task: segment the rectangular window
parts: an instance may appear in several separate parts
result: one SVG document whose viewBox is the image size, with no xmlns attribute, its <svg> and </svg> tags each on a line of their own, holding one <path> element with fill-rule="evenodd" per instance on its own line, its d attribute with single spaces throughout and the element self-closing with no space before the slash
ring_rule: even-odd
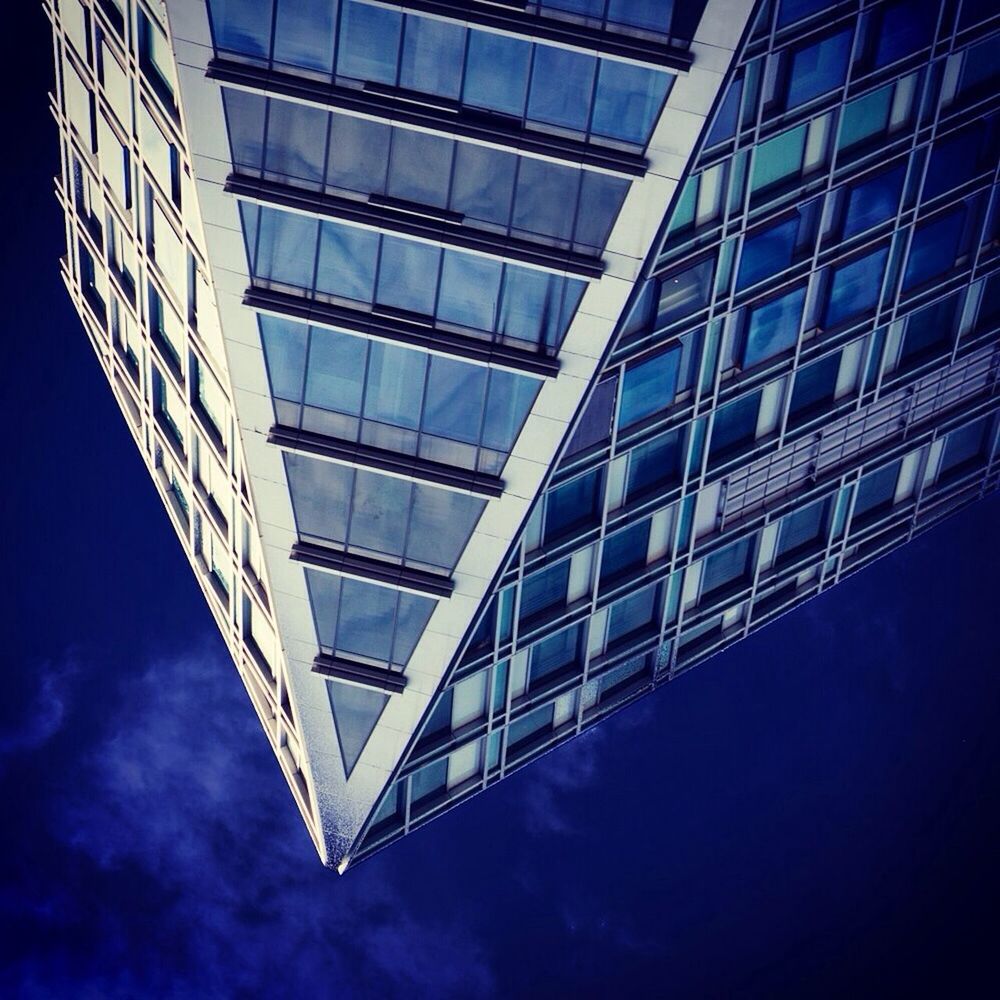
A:
<svg viewBox="0 0 1000 1000">
<path fill-rule="evenodd" d="M 619 417 L 619 427 L 625 429 L 668 407 L 673 403 L 677 388 L 679 366 L 682 352 L 680 347 L 674 347 L 626 367 L 623 379 Z"/>
<path fill-rule="evenodd" d="M 570 560 L 566 559 L 554 566 L 543 569 L 526 577 L 522 585 L 519 615 L 519 622 L 523 624 L 544 615 L 549 614 L 565 606 L 569 578 Z"/>
<path fill-rule="evenodd" d="M 754 554 L 754 538 L 750 537 L 742 540 L 706 557 L 703 562 L 701 586 L 701 597 L 703 601 L 724 590 L 736 586 L 749 578 L 752 568 L 752 558 Z"/>
<path fill-rule="evenodd" d="M 901 461 L 897 461 L 867 474 L 858 483 L 853 516 L 855 523 L 875 516 L 892 506 L 901 465 Z"/>
<path fill-rule="evenodd" d="M 648 518 L 638 523 L 630 526 L 606 537 L 603 547 L 600 574 L 600 581 L 602 585 L 610 581 L 623 576 L 646 565 L 649 542 L 650 522 Z"/>
<path fill-rule="evenodd" d="M 552 677 L 579 666 L 581 628 L 578 624 L 542 640 L 531 647 L 529 655 L 529 677 L 528 688 L 529 692 L 534 691 L 543 679 Z"/>
<path fill-rule="evenodd" d="M 965 226 L 967 211 L 964 204 L 916 227 L 913 234 L 903 278 L 903 290 L 909 291 L 934 279 L 945 273 L 955 266 L 962 248 L 962 239 Z"/>
<path fill-rule="evenodd" d="M 786 515 L 780 522 L 774 562 L 779 566 L 803 555 L 810 550 L 818 547 L 825 537 L 828 524 L 831 502 L 829 497 Z"/>
<path fill-rule="evenodd" d="M 602 469 L 598 468 L 548 491 L 545 497 L 545 520 L 544 543 L 549 544 L 568 535 L 577 533 L 599 522 L 603 498 L 603 480 Z"/>
<path fill-rule="evenodd" d="M 749 369 L 794 348 L 798 340 L 801 320 L 806 294 L 806 287 L 801 287 L 753 308 L 749 312 L 742 355 L 742 368 Z"/>
<path fill-rule="evenodd" d="M 844 239 L 850 238 L 878 224 L 896 217 L 908 165 L 904 163 L 892 169 L 850 186 L 845 193 L 844 214 L 841 232 Z"/>
<path fill-rule="evenodd" d="M 888 248 L 882 248 L 864 257 L 832 269 L 827 300 L 823 316 L 823 326 L 827 329 L 832 329 L 847 321 L 866 313 L 874 311 L 878 304 L 886 262 L 888 257 Z"/>
<path fill-rule="evenodd" d="M 849 27 L 833 35 L 794 51 L 789 61 L 787 93 L 785 109 L 793 109 L 841 86 L 846 78 L 854 28 Z"/>
<path fill-rule="evenodd" d="M 742 397 L 718 409 L 714 416 L 711 441 L 709 452 L 709 463 L 714 464 L 720 462 L 755 440 L 762 395 L 761 390 Z"/>
<path fill-rule="evenodd" d="M 837 388 L 842 358 L 842 352 L 838 351 L 828 356 L 801 368 L 795 375 L 789 409 L 788 423 L 790 428 L 797 427 L 825 411 L 833 404 Z"/>
<path fill-rule="evenodd" d="M 684 455 L 684 429 L 678 429 L 653 439 L 630 452 L 626 488 L 626 498 L 630 501 L 674 483 L 679 483 L 683 472 L 682 463 Z"/>
</svg>

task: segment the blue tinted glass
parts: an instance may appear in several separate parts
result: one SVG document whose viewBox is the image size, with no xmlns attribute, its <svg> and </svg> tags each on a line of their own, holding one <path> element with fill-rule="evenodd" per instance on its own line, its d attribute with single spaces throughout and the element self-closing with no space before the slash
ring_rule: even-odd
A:
<svg viewBox="0 0 1000 1000">
<path fill-rule="evenodd" d="M 333 114 L 331 120 L 326 182 L 330 187 L 337 187 L 352 191 L 381 193 L 384 189 L 389 153 L 390 136 L 392 129 L 387 125 L 349 116 Z"/>
<path fill-rule="evenodd" d="M 658 325 L 663 326 L 688 316 L 707 306 L 710 299 L 715 268 L 715 257 L 713 256 L 686 270 L 659 280 L 659 297 L 657 319 Z"/>
<path fill-rule="evenodd" d="M 488 108 L 520 117 L 524 110 L 531 49 L 531 44 L 524 40 L 482 31 L 469 31 L 467 66 L 462 103 Z"/>
<path fill-rule="evenodd" d="M 846 77 L 853 30 L 849 28 L 796 52 L 792 55 L 786 103 L 787 108 L 793 108 L 842 85 Z"/>
<path fill-rule="evenodd" d="M 277 174 L 296 182 L 318 187 L 323 183 L 329 114 L 321 109 L 286 101 L 272 100 L 269 104 L 266 151 L 263 165 L 266 172 Z"/>
<path fill-rule="evenodd" d="M 747 577 L 749 573 L 753 542 L 753 538 L 747 538 L 706 557 L 704 561 L 701 588 L 702 596 L 705 597 L 723 588 L 733 585 Z"/>
<path fill-rule="evenodd" d="M 510 153 L 466 143 L 457 143 L 450 207 L 454 211 L 462 213 L 467 217 L 507 229 L 510 218 L 517 157 Z"/>
<path fill-rule="evenodd" d="M 906 322 L 905 332 L 898 362 L 898 368 L 904 369 L 934 354 L 942 352 L 950 347 L 954 330 L 958 295 L 953 295 L 923 309 L 910 314 Z"/>
<path fill-rule="evenodd" d="M 591 171 L 582 171 L 582 185 L 574 241 L 590 248 L 603 248 L 609 233 L 629 188 L 629 181 Z M 560 172 L 566 173 L 565 168 L 559 167 Z"/>
<path fill-rule="evenodd" d="M 388 588 L 374 586 L 346 578 L 342 582 L 342 594 L 337 632 L 337 648 L 351 654 L 388 661 L 391 653 L 393 629 L 398 593 Z"/>
<path fill-rule="evenodd" d="M 422 429 L 427 432 L 471 443 L 479 441 L 488 370 L 484 367 L 465 364 L 432 355 L 428 377 L 425 409 Z"/>
<path fill-rule="evenodd" d="M 891 504 L 893 500 L 900 468 L 899 461 L 870 473 L 862 478 L 858 484 L 853 516 L 857 518 Z"/>
<path fill-rule="evenodd" d="M 848 189 L 843 228 L 843 238 L 849 238 L 871 227 L 896 216 L 906 174 L 906 163 L 881 174 Z"/>
<path fill-rule="evenodd" d="M 607 16 L 609 21 L 666 33 L 670 31 L 671 18 L 675 4 L 673 0 L 609 0 L 607 7 Z"/>
<path fill-rule="evenodd" d="M 529 671 L 529 687 L 537 683 L 545 677 L 556 673 L 576 664 L 579 645 L 580 626 L 573 626 L 543 640 L 535 644 L 530 650 Z"/>
<path fill-rule="evenodd" d="M 360 413 L 367 347 L 364 339 L 343 334 L 313 326 L 311 332 L 305 398 L 306 404 L 326 409 L 356 415 Z"/>
<path fill-rule="evenodd" d="M 600 382 L 595 388 L 578 423 L 565 453 L 566 458 L 608 440 L 610 436 L 613 412 L 617 393 L 617 377 L 613 376 Z"/>
<path fill-rule="evenodd" d="M 833 400 L 841 362 L 841 354 L 837 352 L 799 370 L 795 378 L 789 413 L 790 422 L 794 424 Z"/>
<path fill-rule="evenodd" d="M 484 422 L 482 443 L 485 447 L 505 452 L 510 450 L 539 391 L 541 384 L 538 380 L 494 369 L 490 373 L 487 404 Z"/>
<path fill-rule="evenodd" d="M 710 458 L 715 460 L 755 439 L 761 395 L 759 391 L 738 399 L 718 409 L 715 413 L 710 448 Z"/>
<path fill-rule="evenodd" d="M 965 207 L 961 206 L 934 220 L 917 228 L 914 232 L 903 280 L 903 289 L 911 289 L 945 272 L 955 265 L 965 221 Z"/>
<path fill-rule="evenodd" d="M 278 0 L 273 55 L 275 61 L 318 71 L 329 74 L 333 68 L 334 14 L 337 0 Z"/>
<path fill-rule="evenodd" d="M 923 188 L 923 200 L 929 200 L 971 179 L 980 170 L 980 154 L 984 127 L 982 123 L 977 123 L 973 126 L 962 130 L 935 143 L 929 161 Z"/>
<path fill-rule="evenodd" d="M 630 500 L 644 493 L 679 481 L 681 476 L 682 434 L 680 429 L 661 436 L 646 444 L 632 451 L 629 463 L 627 485 L 627 495 Z"/>
<path fill-rule="evenodd" d="M 399 82 L 401 87 L 451 98 L 458 98 L 461 88 L 466 29 L 462 26 L 439 20 L 408 15 L 405 20 Z"/>
<path fill-rule="evenodd" d="M 232 89 L 224 88 L 222 92 L 226 115 L 226 122 L 234 168 L 238 171 L 256 173 L 262 168 L 264 153 L 264 118 L 267 99 L 260 95 Z"/>
<path fill-rule="evenodd" d="M 575 289 L 578 295 L 583 290 L 583 283 L 530 269 L 505 265 L 504 283 L 499 322 L 500 332 L 505 336 L 533 343 L 559 344 L 565 331 L 562 317 L 564 310 L 562 300 L 565 285 Z"/>
<path fill-rule="evenodd" d="M 512 222 L 514 228 L 530 235 L 535 234 L 554 237 L 567 243 L 572 236 L 574 223 L 577 213 L 576 193 L 583 171 L 567 172 L 561 167 L 531 158 L 523 158 L 519 164 Z"/>
<path fill-rule="evenodd" d="M 400 13 L 349 0 L 343 7 L 338 49 L 337 69 L 339 74 L 357 79 L 396 84 L 397 62 L 403 17 Z"/>
<path fill-rule="evenodd" d="M 284 462 L 299 536 L 322 539 L 342 544 L 347 540 L 350 503 L 354 480 L 354 471 L 346 467 L 296 454 L 285 454 Z"/>
<path fill-rule="evenodd" d="M 302 288 L 312 288 L 315 263 L 318 220 L 269 208 L 261 208 L 255 274 L 260 277 L 266 278 Z"/>
<path fill-rule="evenodd" d="M 561 606 L 565 603 L 569 576 L 569 559 L 554 566 L 541 570 L 526 577 L 522 585 L 519 615 L 519 621 L 523 622 L 550 609 Z"/>
<path fill-rule="evenodd" d="M 616 641 L 639 630 L 658 623 L 656 619 L 658 587 L 654 585 L 615 603 L 610 608 L 608 624 L 607 642 L 609 646 Z"/>
<path fill-rule="evenodd" d="M 832 276 L 823 322 L 825 327 L 832 328 L 853 317 L 873 310 L 878 302 L 885 265 L 888 255 L 888 249 L 882 249 L 835 269 Z"/>
<path fill-rule="evenodd" d="M 594 57 L 569 50 L 535 44 L 527 117 L 537 121 L 583 131 L 587 129 L 593 82 L 597 61 Z"/>
<path fill-rule="evenodd" d="M 307 329 L 305 325 L 264 315 L 258 317 L 272 394 L 276 397 L 299 402 L 302 396 L 306 357 Z"/>
<path fill-rule="evenodd" d="M 675 348 L 627 368 L 623 379 L 619 420 L 619 426 L 625 428 L 667 407 L 673 402 L 677 387 L 677 378 L 681 352 L 679 348 Z"/>
<path fill-rule="evenodd" d="M 263 11 L 259 0 L 211 0 L 211 16 L 214 41 L 218 48 L 266 58 L 270 49 L 271 27 L 272 16 L 268 5 Z"/>
<path fill-rule="evenodd" d="M 872 93 L 865 95 L 846 104 L 842 113 L 838 145 L 839 149 L 845 150 L 858 145 L 884 132 L 889 122 L 889 116 L 895 85 L 890 84 Z"/>
<path fill-rule="evenodd" d="M 781 0 L 780 8 L 778 16 L 778 26 L 783 27 L 829 6 L 829 0 Z"/>
<path fill-rule="evenodd" d="M 986 436 L 989 425 L 989 417 L 966 425 L 952 432 L 947 436 L 938 473 L 939 477 L 972 464 L 983 458 L 986 442 Z"/>
<path fill-rule="evenodd" d="M 348 542 L 351 548 L 364 550 L 364 554 L 383 555 L 398 558 L 403 555 L 406 538 L 407 518 L 405 512 L 409 509 L 414 487 L 406 481 L 357 469 L 352 490 Z"/>
<path fill-rule="evenodd" d="M 484 499 L 425 485 L 417 485 L 414 491 L 406 553 L 408 561 L 449 571 L 455 566 L 464 549 L 470 534 L 486 503 Z M 400 508 L 392 507 L 397 513 Z"/>
<path fill-rule="evenodd" d="M 490 331 L 495 327 L 502 272 L 502 266 L 499 262 L 462 253 L 446 250 L 443 255 L 440 292 L 437 315 L 442 321 L 481 330 Z"/>
<path fill-rule="evenodd" d="M 594 103 L 591 131 L 596 134 L 644 145 L 656 120 L 673 78 L 667 74 L 612 60 L 600 60 L 598 80 Z"/>
<path fill-rule="evenodd" d="M 749 368 L 793 348 L 798 340 L 800 321 L 806 293 L 805 288 L 799 288 L 751 310 L 747 330 L 742 362 L 743 368 Z"/>
<path fill-rule="evenodd" d="M 392 652 L 392 662 L 405 665 L 408 661 L 416 644 L 419 639 L 436 604 L 434 600 L 426 597 L 400 592 L 398 599 L 395 628 L 395 635 Z"/>
<path fill-rule="evenodd" d="M 736 282 L 737 291 L 743 289 L 788 267 L 793 261 L 799 229 L 799 218 L 796 216 L 745 239 Z"/>
<path fill-rule="evenodd" d="M 443 208 L 447 206 L 452 159 L 455 143 L 441 137 L 405 129 L 392 129 L 391 158 L 387 189 L 391 196 L 425 205 Z"/>
<path fill-rule="evenodd" d="M 603 545 L 600 574 L 600 581 L 603 583 L 640 566 L 645 566 L 647 557 L 650 523 L 648 519 L 607 537 Z"/>
<path fill-rule="evenodd" d="M 740 104 L 743 88 L 743 78 L 734 80 L 729 86 L 712 126 L 707 139 L 707 145 L 712 145 L 729 138 L 735 134 Z"/>
<path fill-rule="evenodd" d="M 826 524 L 830 503 L 829 499 L 825 499 L 785 516 L 781 521 L 775 555 L 777 561 L 799 553 L 817 544 L 825 533 Z"/>
<path fill-rule="evenodd" d="M 873 61 L 875 67 L 880 67 L 905 56 L 930 43 L 937 20 L 939 5 L 922 0 L 901 0 L 901 2 L 886 4 L 882 9 L 882 18 Z"/>
<path fill-rule="evenodd" d="M 440 248 L 426 244 L 385 236 L 382 240 L 377 296 L 377 301 L 381 304 L 425 315 L 432 315 L 434 310 L 441 254 Z"/>
<path fill-rule="evenodd" d="M 413 774 L 410 780 L 410 790 L 411 800 L 415 805 L 444 791 L 447 779 L 447 758 L 429 764 Z"/>
<path fill-rule="evenodd" d="M 368 372 L 365 395 L 364 414 L 366 418 L 382 421 L 395 425 L 416 429 L 419 425 L 424 388 L 424 380 L 428 356 L 419 351 L 397 348 L 373 340 L 370 346 Z"/>
<path fill-rule="evenodd" d="M 547 492 L 545 500 L 545 543 L 549 542 L 596 522 L 599 516 L 602 497 L 602 478 L 599 470 L 595 470 Z"/>
<path fill-rule="evenodd" d="M 378 250 L 378 235 L 373 232 L 325 221 L 321 226 L 319 258 L 316 283 L 316 290 L 363 302 L 371 302 L 373 294 L 376 258 Z"/>
</svg>

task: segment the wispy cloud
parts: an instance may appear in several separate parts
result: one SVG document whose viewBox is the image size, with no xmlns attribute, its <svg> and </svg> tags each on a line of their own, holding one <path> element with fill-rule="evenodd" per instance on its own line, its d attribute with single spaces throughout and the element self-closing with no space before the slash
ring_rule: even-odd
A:
<svg viewBox="0 0 1000 1000">
<path fill-rule="evenodd" d="M 322 984 L 342 997 L 489 996 L 494 982 L 484 949 L 453 912 L 428 921 L 392 880 L 392 866 L 369 865 L 342 879 L 321 868 L 231 664 L 208 644 L 185 656 L 152 663 L 123 678 L 107 718 L 87 745 L 79 746 L 48 803 L 48 835 L 70 855 L 72 878 L 86 876 L 93 897 L 82 902 L 93 939 L 89 954 L 69 967 L 59 954 L 24 958 L 14 972 L 22 995 L 235 997 L 315 991 Z M 53 669 L 39 682 L 34 722 L 6 738 L 3 747 L 26 748 L 37 746 L 66 719 L 67 705 L 58 695 L 60 671 Z M 59 884 L 41 887 L 32 918 L 53 937 L 80 913 L 79 891 L 64 899 Z"/>
</svg>

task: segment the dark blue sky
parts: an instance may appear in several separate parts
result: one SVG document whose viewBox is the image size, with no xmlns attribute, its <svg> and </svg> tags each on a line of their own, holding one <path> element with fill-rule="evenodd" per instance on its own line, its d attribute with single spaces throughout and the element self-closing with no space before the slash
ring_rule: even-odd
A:
<svg viewBox="0 0 1000 1000">
<path fill-rule="evenodd" d="M 1000 880 L 1000 638 L 997 631 L 1000 500 L 986 501 L 340 879 L 319 866 L 247 699 L 57 276 L 65 235 L 50 179 L 58 169 L 55 127 L 45 109 L 50 70 L 47 26 L 33 1 L 19 6 L 25 32 L 5 31 L 6 123 L 3 296 L 8 348 L 1 403 L 6 440 L 3 510 L 5 685 L 0 708 L 0 995 L 31 997 L 248 997 L 302 993 L 372 998 L 532 996 L 783 997 L 976 995 L 992 980 Z"/>
</svg>

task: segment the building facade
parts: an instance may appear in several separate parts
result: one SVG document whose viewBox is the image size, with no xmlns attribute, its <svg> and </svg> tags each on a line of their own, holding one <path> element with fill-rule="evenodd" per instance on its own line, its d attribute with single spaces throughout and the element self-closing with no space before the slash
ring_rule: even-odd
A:
<svg viewBox="0 0 1000 1000">
<path fill-rule="evenodd" d="M 56 187 L 68 218 L 64 279 L 231 650 L 322 859 L 341 871 L 817 593 L 997 486 L 1000 364 L 1000 12 L 980 0 L 862 2 L 557 0 L 511 4 L 439 0 L 61 0 L 46 7 L 53 24 L 63 168 Z"/>
</svg>

